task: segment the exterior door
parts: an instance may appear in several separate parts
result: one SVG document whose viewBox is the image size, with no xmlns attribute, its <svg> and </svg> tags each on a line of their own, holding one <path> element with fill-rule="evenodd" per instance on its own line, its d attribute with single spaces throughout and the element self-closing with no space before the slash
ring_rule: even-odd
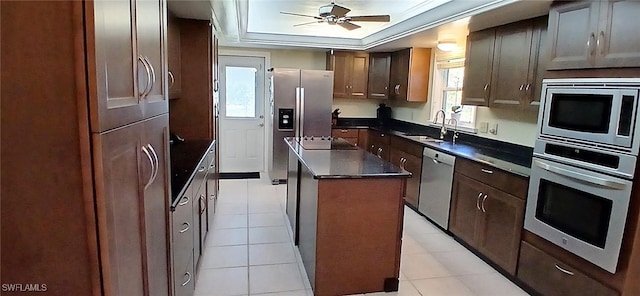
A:
<svg viewBox="0 0 640 296">
<path fill-rule="evenodd" d="M 220 56 L 220 133 L 219 138 L 220 144 L 220 172 L 259 172 L 264 170 L 264 129 L 265 73 L 264 58 L 258 57 Z"/>
</svg>

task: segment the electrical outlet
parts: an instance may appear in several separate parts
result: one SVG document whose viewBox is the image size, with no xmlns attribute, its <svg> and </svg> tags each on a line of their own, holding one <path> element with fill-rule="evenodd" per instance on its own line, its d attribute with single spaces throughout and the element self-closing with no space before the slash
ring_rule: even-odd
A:
<svg viewBox="0 0 640 296">
<path fill-rule="evenodd" d="M 488 131 L 488 122 L 480 122 L 479 125 L 479 130 L 477 130 L 481 133 L 487 133 Z"/>
<path fill-rule="evenodd" d="M 495 123 L 490 125 L 492 126 L 489 129 L 489 133 L 494 134 L 492 135 L 497 135 L 498 131 L 498 125 L 499 124 Z"/>
</svg>

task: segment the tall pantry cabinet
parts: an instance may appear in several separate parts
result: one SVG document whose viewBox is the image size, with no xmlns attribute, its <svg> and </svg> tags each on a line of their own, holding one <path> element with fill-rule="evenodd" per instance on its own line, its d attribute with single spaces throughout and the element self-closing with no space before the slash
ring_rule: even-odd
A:
<svg viewBox="0 0 640 296">
<path fill-rule="evenodd" d="M 169 182 L 168 109 L 166 55 L 166 2 L 162 0 L 96 1 L 2 1 L 0 5 L 2 75 L 1 102 L 1 202 L 2 244 L 0 281 L 4 284 L 32 284 L 29 288 L 59 295 L 170 295 L 168 247 Z"/>
</svg>

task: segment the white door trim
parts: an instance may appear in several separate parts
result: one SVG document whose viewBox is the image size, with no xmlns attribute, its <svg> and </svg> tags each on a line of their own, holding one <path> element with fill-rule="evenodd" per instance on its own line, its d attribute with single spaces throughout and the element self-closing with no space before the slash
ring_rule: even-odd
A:
<svg viewBox="0 0 640 296">
<path fill-rule="evenodd" d="M 263 160 L 263 172 L 266 172 L 268 165 L 268 149 L 267 145 L 270 144 L 265 140 L 268 139 L 268 134 L 271 130 L 272 121 L 266 119 L 270 118 L 267 116 L 270 108 L 269 101 L 270 94 L 269 93 L 269 78 L 270 76 L 268 71 L 266 70 L 271 68 L 271 60 L 270 62 L 271 53 L 266 51 L 250 51 L 230 49 L 219 49 L 219 56 L 233 56 L 256 57 L 260 57 L 264 58 L 265 65 L 264 74 L 264 105 L 265 125 L 263 139 L 265 139 L 264 143 Z"/>
</svg>

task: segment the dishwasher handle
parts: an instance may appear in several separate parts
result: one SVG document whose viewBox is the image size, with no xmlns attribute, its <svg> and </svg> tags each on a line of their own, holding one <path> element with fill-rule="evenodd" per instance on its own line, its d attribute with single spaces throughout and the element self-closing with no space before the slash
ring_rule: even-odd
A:
<svg viewBox="0 0 640 296">
<path fill-rule="evenodd" d="M 423 151 L 423 156 L 425 159 L 428 158 L 432 160 L 435 164 L 446 164 L 452 166 L 454 165 L 455 161 L 455 156 L 450 155 L 437 150 L 432 149 L 425 147 Z"/>
</svg>

